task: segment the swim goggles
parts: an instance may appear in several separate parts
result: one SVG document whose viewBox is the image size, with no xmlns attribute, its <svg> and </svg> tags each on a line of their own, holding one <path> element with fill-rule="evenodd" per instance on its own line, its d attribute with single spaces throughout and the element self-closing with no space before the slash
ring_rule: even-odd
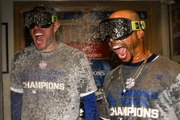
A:
<svg viewBox="0 0 180 120">
<path fill-rule="evenodd" d="M 100 36 L 102 41 L 109 41 L 109 38 L 112 38 L 114 40 L 122 40 L 126 38 L 131 35 L 133 31 L 140 30 L 145 30 L 145 22 L 143 21 L 132 21 L 128 19 L 124 18 L 116 18 L 112 19 L 108 19 L 104 20 L 101 22 L 100 22 L 99 26 L 100 32 Z"/>
<path fill-rule="evenodd" d="M 42 28 L 46 28 L 50 27 L 51 24 L 56 22 L 57 20 L 58 22 L 58 19 L 56 15 L 54 14 L 53 16 L 53 13 L 46 10 L 47 11 L 43 11 L 34 10 L 27 12 L 25 15 L 25 27 L 29 28 L 30 29 L 34 28 L 34 26 L 37 26 Z"/>
</svg>

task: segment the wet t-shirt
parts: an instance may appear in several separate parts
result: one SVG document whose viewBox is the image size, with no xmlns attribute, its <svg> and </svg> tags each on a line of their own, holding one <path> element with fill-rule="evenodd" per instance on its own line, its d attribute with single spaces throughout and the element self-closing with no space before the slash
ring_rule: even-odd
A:
<svg viewBox="0 0 180 120">
<path fill-rule="evenodd" d="M 165 58 L 161 56 L 152 55 L 149 59 L 142 70 L 139 74 L 139 77 L 133 82 L 126 84 L 129 79 L 134 75 L 141 65 L 136 64 L 126 65 L 121 65 L 119 66 L 106 76 L 104 84 L 104 95 L 103 104 L 104 108 L 101 112 L 101 118 L 108 118 L 111 120 L 180 120 L 180 65 Z M 129 88 L 126 87 L 129 85 Z"/>
<path fill-rule="evenodd" d="M 59 48 L 54 51 L 46 53 L 42 53 L 37 50 L 34 46 L 31 46 L 18 53 L 15 57 L 13 63 L 12 71 L 11 90 L 18 93 L 23 93 L 22 116 L 22 120 L 78 120 L 79 118 L 80 97 L 83 97 L 91 93 L 96 91 L 96 86 L 93 78 L 91 69 L 88 61 L 84 54 L 75 49 L 68 46 L 60 42 Z"/>
</svg>

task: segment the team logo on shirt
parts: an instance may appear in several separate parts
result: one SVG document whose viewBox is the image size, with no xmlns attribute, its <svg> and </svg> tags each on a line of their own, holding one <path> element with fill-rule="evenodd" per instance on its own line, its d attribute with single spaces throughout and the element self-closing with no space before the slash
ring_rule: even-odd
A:
<svg viewBox="0 0 180 120">
<path fill-rule="evenodd" d="M 39 66 L 42 70 L 43 69 L 47 67 L 47 62 L 43 60 L 41 62 L 40 60 Z"/>
</svg>

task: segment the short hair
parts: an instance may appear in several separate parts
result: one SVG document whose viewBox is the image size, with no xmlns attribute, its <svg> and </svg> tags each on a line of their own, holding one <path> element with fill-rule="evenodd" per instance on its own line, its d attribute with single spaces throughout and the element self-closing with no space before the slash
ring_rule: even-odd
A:
<svg viewBox="0 0 180 120">
<path fill-rule="evenodd" d="M 57 12 L 53 7 L 42 4 L 36 6 L 31 10 L 33 11 L 42 12 L 46 12 L 52 15 L 53 15 L 57 16 Z"/>
</svg>

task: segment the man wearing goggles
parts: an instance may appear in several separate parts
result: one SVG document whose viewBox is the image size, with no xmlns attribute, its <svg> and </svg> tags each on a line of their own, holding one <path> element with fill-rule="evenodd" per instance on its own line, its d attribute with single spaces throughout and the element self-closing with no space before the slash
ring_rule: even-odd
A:
<svg viewBox="0 0 180 120">
<path fill-rule="evenodd" d="M 71 47 L 66 45 L 59 41 L 58 36 L 60 25 L 56 12 L 56 11 L 51 8 L 44 6 L 38 6 L 25 14 L 25 25 L 30 31 L 34 43 L 16 54 L 12 63 L 11 95 L 11 100 L 12 120 L 80 120 L 80 101 L 81 99 L 84 107 L 85 115 L 85 120 L 98 120 L 98 113 L 95 92 L 97 89 L 93 76 L 91 68 L 89 63 L 85 54 Z"/>
<path fill-rule="evenodd" d="M 47 28 L 50 27 L 51 24 L 56 22 L 58 21 L 56 12 L 55 12 L 52 10 L 47 10 L 43 8 L 36 8 L 26 13 L 25 18 L 25 27 L 30 28 L 28 29 L 32 29 L 36 26 L 43 28 Z"/>
<path fill-rule="evenodd" d="M 47 9 L 43 7 L 39 6 L 37 7 L 36 7 L 32 10 L 26 13 L 25 16 L 25 27 L 27 27 L 30 31 L 30 33 L 33 39 L 33 41 L 37 49 L 43 52 L 49 52 L 58 47 L 57 40 L 57 38 L 54 38 L 56 31 L 58 31 L 58 30 L 60 26 L 56 12 L 51 9 Z"/>
<path fill-rule="evenodd" d="M 122 62 L 122 63 L 109 73 L 105 78 L 103 87 L 104 93 L 104 98 L 102 102 L 102 107 L 106 108 L 100 111 L 100 115 L 103 120 L 163 120 L 180 120 L 180 111 L 177 109 L 180 108 L 180 71 L 180 65 L 175 62 L 168 59 L 160 55 L 157 55 L 145 47 L 143 43 L 144 37 L 145 23 L 140 18 L 136 12 L 132 10 L 121 10 L 115 12 L 111 14 L 108 20 L 105 20 L 100 23 L 100 32 L 102 40 L 108 42 L 113 51 L 118 57 Z"/>
<path fill-rule="evenodd" d="M 144 35 L 143 30 L 145 30 L 145 23 L 144 21 L 136 20 L 132 20 L 125 18 L 117 17 L 119 18 L 110 18 L 101 22 L 100 25 L 100 31 L 101 39 L 104 41 L 109 42 L 110 45 L 113 51 L 117 51 L 115 50 L 125 47 L 124 43 L 126 44 L 125 42 L 121 42 L 126 40 L 127 41 L 126 39 L 130 38 L 131 35 L 135 33 L 132 33 L 135 31 L 142 32 Z M 122 61 L 128 62 L 131 57 L 130 55 L 129 58 L 126 59 L 125 53 L 125 49 L 121 49 L 121 54 L 118 54 Z M 133 48 L 133 46 L 128 46 L 131 47 Z M 131 52 L 133 52 L 132 50 Z"/>
</svg>

